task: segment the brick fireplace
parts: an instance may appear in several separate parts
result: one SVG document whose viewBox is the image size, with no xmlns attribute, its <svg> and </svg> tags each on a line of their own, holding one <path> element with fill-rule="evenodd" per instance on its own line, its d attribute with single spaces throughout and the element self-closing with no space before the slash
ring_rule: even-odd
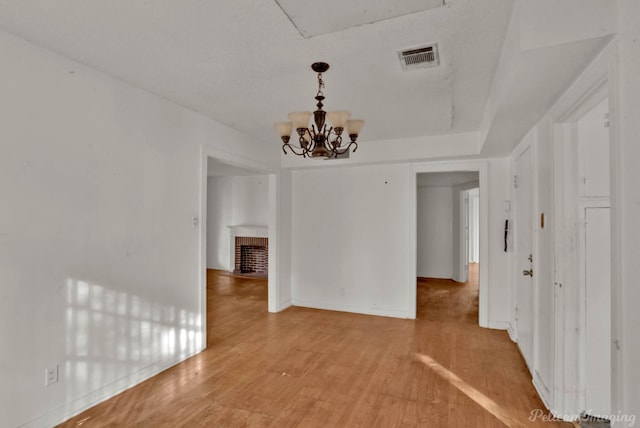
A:
<svg viewBox="0 0 640 428">
<path fill-rule="evenodd" d="M 239 226 L 229 226 L 230 230 L 231 257 L 230 266 L 234 274 L 246 274 L 266 277 L 268 273 L 268 235 L 266 226 L 262 226 L 241 225 Z"/>
<path fill-rule="evenodd" d="M 255 237 L 235 236 L 234 266 L 234 273 L 250 273 L 261 274 L 266 276 L 268 272 L 268 238 L 260 237 Z"/>
</svg>

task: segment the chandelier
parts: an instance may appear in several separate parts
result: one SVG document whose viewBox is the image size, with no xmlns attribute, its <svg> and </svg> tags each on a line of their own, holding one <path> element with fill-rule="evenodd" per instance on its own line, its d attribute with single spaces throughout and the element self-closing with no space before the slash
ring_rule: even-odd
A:
<svg viewBox="0 0 640 428">
<path fill-rule="evenodd" d="M 315 62 L 311 67 L 318 75 L 318 90 L 315 98 L 317 102 L 317 109 L 313 112 L 293 112 L 288 114 L 289 122 L 276 122 L 275 127 L 283 142 L 283 151 L 286 155 L 288 147 L 293 154 L 300 156 L 323 159 L 335 158 L 347 152 L 353 146 L 353 153 L 357 150 L 357 138 L 364 124 L 364 120 L 350 120 L 350 111 L 332 111 L 326 112 L 322 109 L 324 97 L 322 90 L 324 84 L 321 74 L 329 69 L 329 64 L 322 62 Z M 291 135 L 294 128 L 298 136 L 299 148 L 290 143 Z M 342 136 L 345 126 L 350 139 L 349 145 L 342 146 Z M 309 121 L 312 114 L 314 123 L 309 127 Z"/>
</svg>

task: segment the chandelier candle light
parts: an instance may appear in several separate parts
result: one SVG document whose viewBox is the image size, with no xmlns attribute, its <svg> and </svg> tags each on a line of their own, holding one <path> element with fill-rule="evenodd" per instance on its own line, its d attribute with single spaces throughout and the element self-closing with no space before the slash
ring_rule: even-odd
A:
<svg viewBox="0 0 640 428">
<path fill-rule="evenodd" d="M 312 112 L 293 112 L 288 114 L 289 122 L 277 122 L 275 127 L 283 142 L 283 152 L 287 155 L 287 146 L 295 155 L 321 159 L 335 158 L 347 152 L 354 145 L 353 152 L 357 150 L 357 138 L 364 124 L 364 120 L 350 120 L 350 111 L 332 111 L 326 112 L 322 109 L 324 97 L 322 90 L 324 84 L 321 74 L 329 69 L 329 64 L 322 62 L 315 62 L 311 67 L 318 75 L 318 90 L 315 98 L 317 102 L 317 110 L 313 112 L 314 123 L 309 128 L 309 122 Z M 298 135 L 299 143 L 299 151 L 289 143 L 293 128 Z M 342 144 L 342 137 L 345 127 L 351 141 L 344 148 Z"/>
</svg>

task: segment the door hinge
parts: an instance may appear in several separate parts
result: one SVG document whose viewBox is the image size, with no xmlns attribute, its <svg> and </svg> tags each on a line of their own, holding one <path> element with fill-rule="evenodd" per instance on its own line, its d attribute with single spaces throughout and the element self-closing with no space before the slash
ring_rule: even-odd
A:
<svg viewBox="0 0 640 428">
<path fill-rule="evenodd" d="M 604 118 L 603 125 L 604 128 L 608 128 L 610 125 L 609 117 L 609 113 L 608 112 L 604 114 Z"/>
<path fill-rule="evenodd" d="M 518 177 L 519 176 L 515 175 L 514 176 L 513 182 L 514 188 L 518 188 Z"/>
</svg>

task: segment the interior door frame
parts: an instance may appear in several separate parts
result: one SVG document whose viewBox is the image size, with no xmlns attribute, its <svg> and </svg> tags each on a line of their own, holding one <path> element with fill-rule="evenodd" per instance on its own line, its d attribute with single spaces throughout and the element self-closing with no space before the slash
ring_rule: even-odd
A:
<svg viewBox="0 0 640 428">
<path fill-rule="evenodd" d="M 422 173 L 453 172 L 459 171 L 478 172 L 479 178 L 479 246 L 480 251 L 479 258 L 480 269 L 479 276 L 479 309 L 478 322 L 480 327 L 506 329 L 504 325 L 491 323 L 488 316 L 489 304 L 489 262 L 488 258 L 489 252 L 488 234 L 489 228 L 488 161 L 484 160 L 477 161 L 447 161 L 427 162 L 411 164 L 410 181 L 413 195 L 410 212 L 412 217 L 411 225 L 412 229 L 411 237 L 412 241 L 408 251 L 414 279 L 417 275 L 417 174 Z M 410 298 L 414 319 L 416 315 L 417 298 L 414 285 Z"/>
<path fill-rule="evenodd" d="M 535 214 L 538 210 L 538 202 L 537 149 L 537 145 L 532 142 L 537 140 L 537 134 L 535 129 L 528 134 L 512 153 L 511 162 L 511 169 L 514 180 L 512 184 L 512 217 L 515 225 L 520 220 L 516 217 L 518 208 L 517 204 L 515 176 L 517 172 L 517 162 L 524 153 L 529 151 L 531 156 L 531 186 L 532 190 L 530 210 Z M 531 282 L 533 299 L 531 308 L 532 312 L 531 327 L 531 350 L 530 361 L 525 360 L 535 384 L 535 367 L 537 367 L 536 355 L 538 331 L 537 332 L 538 296 L 538 289 L 537 284 L 538 276 L 534 275 L 537 270 L 537 254 L 538 242 L 534 224 L 536 215 L 532 213 L 530 226 L 531 242 L 531 250 L 530 254 L 534 257 L 530 267 L 534 272 Z M 517 287 L 519 278 L 522 274 L 518 266 L 517 254 L 514 252 L 512 261 L 514 268 L 512 271 L 512 279 L 514 286 L 512 297 L 513 323 L 516 341 L 520 340 L 516 315 L 515 308 L 517 308 L 518 291 Z M 512 225 L 510 227 L 515 249 L 519 248 L 519 237 Z"/>
<path fill-rule="evenodd" d="M 206 293 L 207 279 L 207 203 L 208 159 L 213 158 L 230 165 L 245 169 L 256 171 L 257 174 L 264 174 L 268 176 L 268 233 L 269 237 L 268 284 L 268 312 L 277 312 L 287 306 L 281 300 L 279 271 L 278 218 L 278 208 L 280 185 L 279 174 L 278 170 L 269 165 L 203 145 L 200 147 L 200 169 L 199 173 L 200 191 L 199 218 L 194 216 L 194 221 L 198 222 L 200 231 L 199 242 L 199 264 L 198 271 L 200 287 L 200 298 L 202 350 L 207 347 L 207 325 L 206 321 L 207 307 L 207 297 Z"/>
<path fill-rule="evenodd" d="M 583 368 L 585 363 L 580 351 L 584 348 L 584 341 L 577 332 L 585 331 L 583 295 L 580 285 L 580 254 L 570 236 L 579 237 L 580 215 L 579 184 L 576 178 L 579 169 L 576 147 L 576 121 L 605 98 L 609 98 L 611 165 L 615 165 L 618 154 L 617 149 L 616 112 L 615 107 L 617 103 L 615 44 L 609 44 L 549 111 L 549 118 L 552 124 L 552 135 L 554 147 L 554 186 L 555 246 L 554 250 L 555 270 L 554 286 L 556 293 L 555 310 L 554 393 L 550 409 L 555 416 L 577 415 L 583 410 L 585 385 Z M 616 259 L 621 234 L 618 229 L 616 202 L 616 176 L 611 174 L 611 243 L 612 259 Z M 620 315 L 615 308 L 621 305 L 616 279 L 618 267 L 614 263 L 611 267 L 612 339 L 620 335 Z M 622 366 L 619 352 L 611 357 L 612 369 L 612 412 L 616 407 L 617 397 L 621 397 L 622 375 L 618 368 Z"/>
<path fill-rule="evenodd" d="M 462 219 L 460 220 L 461 226 L 460 228 L 461 232 L 460 258 L 460 262 L 459 264 L 462 270 L 462 275 L 466 282 L 469 277 L 469 250 L 470 246 L 469 241 L 470 225 L 469 206 L 470 208 L 469 199 L 469 189 L 461 190 L 461 213 Z"/>
</svg>

